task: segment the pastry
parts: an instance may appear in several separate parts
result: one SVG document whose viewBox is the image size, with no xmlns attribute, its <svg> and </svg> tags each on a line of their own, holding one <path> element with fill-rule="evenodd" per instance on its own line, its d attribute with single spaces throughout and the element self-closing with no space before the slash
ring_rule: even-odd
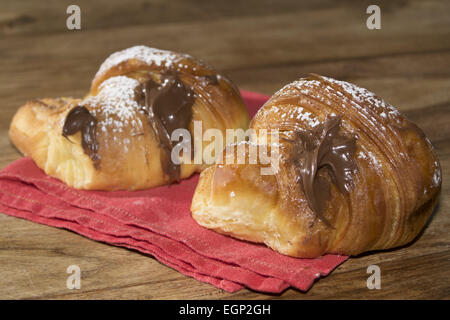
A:
<svg viewBox="0 0 450 320">
<path fill-rule="evenodd" d="M 203 162 L 185 161 L 195 157 L 195 150 L 191 149 L 191 154 L 181 154 L 183 161 L 175 164 L 170 157 L 176 142 L 170 140 L 175 129 L 185 129 L 192 133 L 194 121 L 201 121 L 203 131 L 213 127 L 223 132 L 227 129 L 248 128 L 249 115 L 238 90 L 227 78 L 217 73 L 204 63 L 188 55 L 141 46 L 136 46 L 113 54 L 104 61 L 94 78 L 88 95 L 82 99 L 63 98 L 31 100 L 18 110 L 13 119 L 9 131 L 11 140 L 20 151 L 34 160 L 38 166 L 48 174 L 61 180 L 70 186 L 80 189 L 115 190 L 133 190 L 153 187 L 176 182 L 204 169 L 207 165 Z"/>
<path fill-rule="evenodd" d="M 272 96 L 251 121 L 250 128 L 254 130 L 267 129 L 278 133 L 279 141 L 266 139 L 268 150 L 278 148 L 278 167 L 274 168 L 272 175 L 261 175 L 261 162 L 235 164 L 226 160 L 239 153 L 238 148 L 243 146 L 248 159 L 251 150 L 264 146 L 256 134 L 249 140 L 228 146 L 218 162 L 201 173 L 191 208 L 193 218 L 202 226 L 236 238 L 265 244 L 280 253 L 294 257 L 313 258 L 329 253 L 348 255 L 356 255 L 366 251 L 392 248 L 406 244 L 415 238 L 424 227 L 437 201 L 441 184 L 441 169 L 432 146 L 420 128 L 400 114 L 395 108 L 371 92 L 352 84 L 316 75 L 312 75 L 287 85 Z"/>
</svg>

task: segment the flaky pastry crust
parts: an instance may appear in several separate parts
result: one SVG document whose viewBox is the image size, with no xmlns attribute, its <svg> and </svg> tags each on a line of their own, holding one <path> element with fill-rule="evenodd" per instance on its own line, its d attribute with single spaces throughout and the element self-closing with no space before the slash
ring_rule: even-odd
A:
<svg viewBox="0 0 450 320">
<path fill-rule="evenodd" d="M 226 77 L 222 76 L 204 63 L 188 55 L 140 46 L 136 46 L 113 54 L 103 63 L 93 80 L 90 91 L 84 99 L 67 98 L 31 100 L 19 109 L 12 120 L 9 133 L 13 143 L 22 153 L 30 157 L 48 174 L 61 180 L 70 186 L 80 189 L 113 190 L 132 190 L 148 188 L 171 183 L 189 176 L 204 169 L 206 164 L 182 164 L 178 167 L 172 166 L 167 158 L 170 147 L 157 130 L 166 130 L 146 104 L 155 104 L 151 91 L 159 95 L 161 105 L 165 103 L 158 111 L 168 119 L 177 118 L 176 109 L 172 115 L 164 114 L 166 108 L 176 108 L 170 104 L 172 100 L 183 105 L 181 119 L 192 135 L 193 121 L 202 121 L 202 129 L 216 128 L 224 133 L 227 128 L 248 128 L 249 115 L 238 90 Z"/>
<path fill-rule="evenodd" d="M 227 164 L 225 157 L 237 155 L 237 145 L 226 147 L 233 152 L 225 154 L 221 164 L 217 164 L 203 171 L 192 202 L 192 216 L 200 225 L 237 238 L 265 244 L 280 253 L 295 257 L 314 258 L 329 253 L 348 255 L 356 255 L 366 251 L 392 248 L 406 244 L 415 238 L 424 227 L 437 201 L 441 183 L 441 173 L 439 164 L 430 142 L 419 128 L 381 98 L 365 89 L 349 83 L 316 75 L 289 84 L 276 93 L 259 111 L 251 121 L 250 129 L 279 129 L 280 138 L 279 149 L 280 154 L 279 169 L 275 175 L 260 175 L 260 164 Z M 244 142 L 246 149 L 259 147 L 258 141 Z M 307 141 L 315 135 L 318 139 Z M 321 191 L 326 196 L 320 197 Z"/>
</svg>

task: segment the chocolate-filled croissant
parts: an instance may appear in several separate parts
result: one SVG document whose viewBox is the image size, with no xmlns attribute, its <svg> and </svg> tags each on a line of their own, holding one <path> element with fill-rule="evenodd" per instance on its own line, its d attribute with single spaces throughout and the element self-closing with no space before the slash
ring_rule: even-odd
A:
<svg viewBox="0 0 450 320">
<path fill-rule="evenodd" d="M 262 243 L 281 253 L 295 257 L 313 258 L 328 253 L 356 255 L 366 251 L 392 248 L 406 244 L 415 238 L 425 225 L 436 203 L 441 185 L 441 170 L 431 144 L 419 128 L 382 99 L 367 90 L 349 83 L 315 75 L 288 84 L 275 94 L 259 111 L 250 123 L 250 128 L 278 130 L 278 168 L 273 175 L 261 175 L 261 162 L 236 164 L 226 160 L 236 155 L 239 146 L 245 146 L 245 155 L 262 146 L 256 135 L 250 141 L 228 146 L 220 162 L 202 172 L 191 206 L 192 216 L 200 225 L 237 238 Z M 268 149 L 273 149 L 276 142 L 268 139 Z"/>
<path fill-rule="evenodd" d="M 173 183 L 205 168 L 206 164 L 201 161 L 186 161 L 196 157 L 194 147 L 189 154 L 183 154 L 178 164 L 172 160 L 171 156 L 175 143 L 171 138 L 176 129 L 185 129 L 191 133 L 191 144 L 193 140 L 193 121 L 201 121 L 203 131 L 213 127 L 223 132 L 227 129 L 248 128 L 249 115 L 238 90 L 226 77 L 222 76 L 204 63 L 188 55 L 141 46 L 136 46 L 113 54 L 102 64 L 93 80 L 89 94 L 83 99 L 62 98 L 58 99 L 42 99 L 30 101 L 20 108 L 13 119 L 10 128 L 10 138 L 19 150 L 32 157 L 36 164 L 48 174 L 55 177 L 76 188 L 106 190 L 135 190 Z"/>
</svg>

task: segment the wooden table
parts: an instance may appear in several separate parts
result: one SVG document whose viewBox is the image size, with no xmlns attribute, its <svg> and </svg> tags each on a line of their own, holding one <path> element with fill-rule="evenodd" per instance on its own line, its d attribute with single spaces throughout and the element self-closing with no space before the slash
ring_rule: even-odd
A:
<svg viewBox="0 0 450 320">
<path fill-rule="evenodd" d="M 229 76 L 240 88 L 271 94 L 285 84 L 311 72 L 350 81 L 372 90 L 396 106 L 423 129 L 435 146 L 443 168 L 444 180 L 439 206 L 425 231 L 418 241 L 403 248 L 351 258 L 327 277 L 318 281 L 307 294 L 291 289 L 278 296 L 266 295 L 246 290 L 231 294 L 185 276 L 140 253 L 92 241 L 71 232 L 41 225 L 0 214 L 0 298 L 83 299 L 87 298 L 178 299 L 239 298 L 251 299 L 396 298 L 450 298 L 449 210 L 450 202 L 450 1 L 409 0 L 376 2 L 381 6 L 381 30 L 369 30 L 366 26 L 366 8 L 373 1 L 281 1 L 274 4 L 269 0 L 229 1 L 162 0 L 116 1 L 77 1 L 81 9 L 81 30 L 69 31 L 66 27 L 66 9 L 71 1 L 9 1 L 0 1 L 0 99 L 2 111 L 0 118 L 0 168 L 21 156 L 10 144 L 7 133 L 10 121 L 16 109 L 27 100 L 38 97 L 81 96 L 87 92 L 92 78 L 101 62 L 112 52 L 137 44 L 142 44 L 188 53 L 205 60 Z M 82 268 L 82 289 L 69 291 L 66 286 L 66 267 L 74 263 Z M 381 267 L 381 290 L 367 290 L 367 268 L 372 263 Z"/>
</svg>

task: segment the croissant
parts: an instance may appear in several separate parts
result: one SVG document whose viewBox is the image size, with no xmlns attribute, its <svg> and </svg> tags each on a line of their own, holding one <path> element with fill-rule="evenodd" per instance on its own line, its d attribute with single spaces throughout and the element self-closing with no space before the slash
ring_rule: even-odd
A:
<svg viewBox="0 0 450 320">
<path fill-rule="evenodd" d="M 182 161 L 179 165 L 171 161 L 171 152 L 174 146 L 171 136 L 175 129 L 185 129 L 192 132 L 194 121 L 201 121 L 203 131 L 213 127 L 223 132 L 230 128 L 248 128 L 249 115 L 238 90 L 229 79 L 217 73 L 204 63 L 188 55 L 141 46 L 136 46 L 113 54 L 104 61 L 94 78 L 88 95 L 82 99 L 63 98 L 31 100 L 19 109 L 12 120 L 9 133 L 12 141 L 21 152 L 31 157 L 42 170 L 71 186 L 81 189 L 114 190 L 135 190 L 173 183 L 202 170 L 208 165 L 204 162 Z M 194 154 L 182 154 L 183 158 L 193 158 Z"/>
<path fill-rule="evenodd" d="M 280 253 L 294 257 L 313 258 L 327 253 L 357 255 L 366 251 L 392 248 L 406 244 L 415 238 L 425 225 L 437 201 L 441 184 L 441 169 L 430 142 L 416 125 L 408 120 L 393 107 L 375 94 L 353 84 L 317 75 L 312 75 L 287 85 L 272 96 L 251 121 L 250 128 L 256 131 L 267 128 L 267 136 L 264 140 L 258 135 L 251 135 L 249 140 L 227 146 L 215 165 L 202 172 L 191 205 L 192 216 L 202 226 L 236 238 L 265 244 Z M 259 158 L 253 163 L 249 162 L 251 151 L 266 146 L 269 153 L 277 146 L 278 169 L 273 165 L 273 174 L 262 174 L 260 168 L 270 166 Z M 239 146 L 245 155 L 245 162 L 228 161 L 239 154 Z M 278 133 L 278 140 L 273 139 L 272 131 Z"/>
</svg>

